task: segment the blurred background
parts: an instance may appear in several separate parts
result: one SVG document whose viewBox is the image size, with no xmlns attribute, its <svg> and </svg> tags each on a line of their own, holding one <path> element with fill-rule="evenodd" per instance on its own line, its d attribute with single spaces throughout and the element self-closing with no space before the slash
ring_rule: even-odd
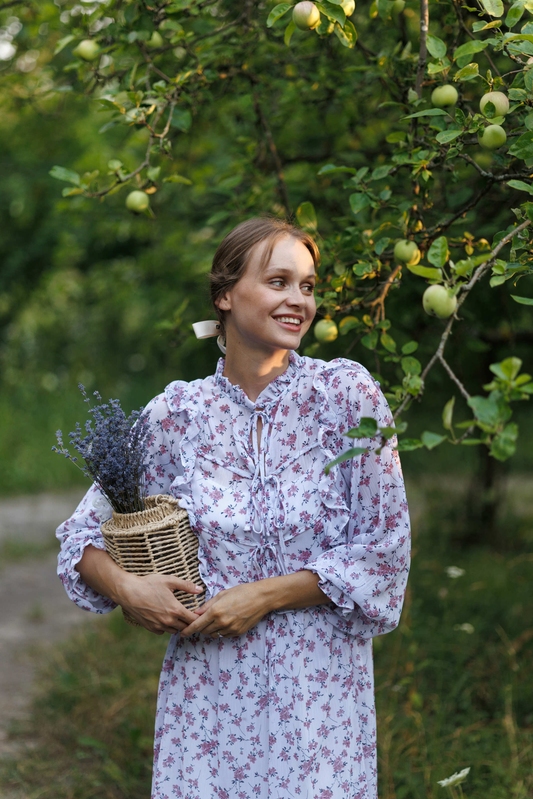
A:
<svg viewBox="0 0 533 799">
<path fill-rule="evenodd" d="M 377 112 L 376 84 L 364 84 L 365 57 L 329 43 L 318 52 L 305 42 L 295 63 L 273 63 L 267 46 L 255 55 L 271 80 L 262 97 L 282 161 L 286 195 L 281 197 L 276 163 L 243 78 L 227 90 L 224 82 L 192 101 L 193 129 L 175 138 L 171 160 L 184 181 L 164 183 L 151 198 L 152 216 L 130 214 L 124 207 L 126 189 L 102 200 L 61 196 L 61 186 L 49 173 L 58 164 L 82 173 L 97 169 L 104 175 L 117 152 L 130 169 L 143 157 L 147 130 L 109 124 L 109 115 L 93 101 L 80 70 L 75 91 L 50 91 L 52 60 L 65 3 L 1 4 L 0 72 L 0 380 L 0 579 L 5 596 L 14 594 L 10 579 L 46 568 L 53 580 L 54 530 L 88 485 L 71 463 L 51 452 L 57 428 L 66 434 L 87 415 L 77 384 L 121 400 L 126 411 L 142 407 L 172 379 L 191 380 L 213 372 L 219 354 L 214 340 L 195 341 L 191 322 L 214 317 L 208 302 L 207 275 L 218 241 L 238 222 L 261 211 L 281 215 L 311 200 L 317 209 L 319 242 L 332 237 L 343 210 L 338 185 L 316 174 L 332 158 L 357 168 L 375 158 L 391 129 L 387 108 Z M 527 402 L 514 411 L 521 430 L 515 456 L 503 463 L 490 457 L 486 448 L 445 446 L 402 454 L 413 520 L 414 567 L 402 625 L 397 632 L 376 641 L 376 686 L 379 718 L 381 799 L 445 796 L 438 781 L 470 765 L 464 796 L 525 799 L 533 794 L 533 609 L 531 603 L 533 523 L 533 420 Z M 126 626 L 118 613 L 85 627 L 83 614 L 49 602 L 44 586 L 19 613 L 20 637 L 2 636 L 2 646 L 21 656 L 23 641 L 39 643 L 37 705 L 6 727 L 6 749 L 0 765 L 0 794 L 27 799 L 134 799 L 148 796 L 155 689 L 165 642 Z M 488 364 L 512 354 L 523 359 L 525 371 L 531 371 L 532 314 L 485 286 L 472 298 L 450 346 L 465 384 L 475 387 L 491 380 Z M 404 340 L 416 339 L 422 361 L 434 350 L 442 329 L 419 306 L 423 285 L 414 279 L 390 305 Z M 433 372 L 422 404 L 415 401 L 407 416 L 410 433 L 442 428 L 441 411 L 451 392 L 446 376 Z M 330 344 L 317 344 L 310 333 L 301 350 L 320 358 L 349 357 L 375 371 L 375 353 L 347 335 Z M 467 220 L 481 237 L 508 223 L 506 197 L 483 205 Z M 49 634 L 62 642 L 73 625 L 79 631 L 59 647 L 41 649 L 56 615 L 69 617 L 69 624 Z M 450 178 L 448 207 L 460 208 L 472 186 Z M 416 3 L 401 24 L 417 30 Z M 59 66 L 69 69 L 71 56 L 62 50 Z M 396 33 L 392 20 L 383 36 Z"/>
</svg>

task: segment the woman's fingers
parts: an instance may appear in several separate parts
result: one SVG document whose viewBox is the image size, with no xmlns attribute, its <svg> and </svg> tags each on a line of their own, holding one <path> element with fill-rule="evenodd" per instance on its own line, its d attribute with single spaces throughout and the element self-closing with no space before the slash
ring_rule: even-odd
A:
<svg viewBox="0 0 533 799">
<path fill-rule="evenodd" d="M 173 590 L 183 591 L 195 595 L 201 595 L 205 590 L 204 586 L 195 584 L 193 581 L 187 580 L 183 580 L 177 577 L 170 575 L 164 575 L 165 580 L 167 581 L 167 585 Z"/>
<path fill-rule="evenodd" d="M 190 625 L 197 618 L 196 614 L 183 606 L 175 597 L 173 591 L 180 590 L 190 593 L 200 593 L 191 581 L 184 581 L 172 576 L 151 574 L 138 578 L 130 583 L 121 604 L 125 607 L 135 620 L 147 629 L 158 634 L 165 632 L 175 633 Z"/>
</svg>

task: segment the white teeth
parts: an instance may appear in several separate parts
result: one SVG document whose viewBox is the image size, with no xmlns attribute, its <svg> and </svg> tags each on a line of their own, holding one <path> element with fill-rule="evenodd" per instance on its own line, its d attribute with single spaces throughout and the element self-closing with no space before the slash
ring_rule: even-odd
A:
<svg viewBox="0 0 533 799">
<path fill-rule="evenodd" d="M 278 321 L 282 322 L 296 325 L 300 325 L 301 324 L 301 320 L 296 318 L 290 317 L 278 317 Z"/>
</svg>

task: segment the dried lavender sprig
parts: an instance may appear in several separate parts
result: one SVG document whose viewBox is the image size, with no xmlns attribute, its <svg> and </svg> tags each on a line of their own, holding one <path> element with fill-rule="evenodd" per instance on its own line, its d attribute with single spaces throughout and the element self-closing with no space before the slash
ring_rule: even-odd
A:
<svg viewBox="0 0 533 799">
<path fill-rule="evenodd" d="M 85 433 L 83 433 L 80 424 L 76 422 L 75 431 L 70 433 L 70 444 L 82 457 L 85 465 L 79 466 L 77 457 L 72 455 L 64 444 L 61 431 L 57 431 L 57 441 L 59 446 L 52 449 L 70 459 L 85 475 L 94 481 L 115 511 L 125 513 L 143 510 L 146 495 L 145 474 L 149 460 L 149 450 L 148 446 L 151 428 L 142 408 L 126 417 L 117 398 L 104 404 L 99 393 L 94 391 L 94 395 L 101 404 L 88 408 L 92 418 L 85 423 Z M 82 384 L 79 387 L 85 402 L 91 402 Z"/>
</svg>

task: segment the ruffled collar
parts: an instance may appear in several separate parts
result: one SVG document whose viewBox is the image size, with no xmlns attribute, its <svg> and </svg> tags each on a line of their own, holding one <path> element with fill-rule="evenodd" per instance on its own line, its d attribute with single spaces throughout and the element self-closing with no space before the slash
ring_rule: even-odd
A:
<svg viewBox="0 0 533 799">
<path fill-rule="evenodd" d="M 223 358 L 219 359 L 214 376 L 215 383 L 220 390 L 238 404 L 253 410 L 260 408 L 262 409 L 278 400 L 287 387 L 298 375 L 305 360 L 295 352 L 291 350 L 289 354 L 289 363 L 287 369 L 268 384 L 254 402 L 253 402 L 238 384 L 233 384 L 223 373 L 225 362 Z"/>
</svg>

